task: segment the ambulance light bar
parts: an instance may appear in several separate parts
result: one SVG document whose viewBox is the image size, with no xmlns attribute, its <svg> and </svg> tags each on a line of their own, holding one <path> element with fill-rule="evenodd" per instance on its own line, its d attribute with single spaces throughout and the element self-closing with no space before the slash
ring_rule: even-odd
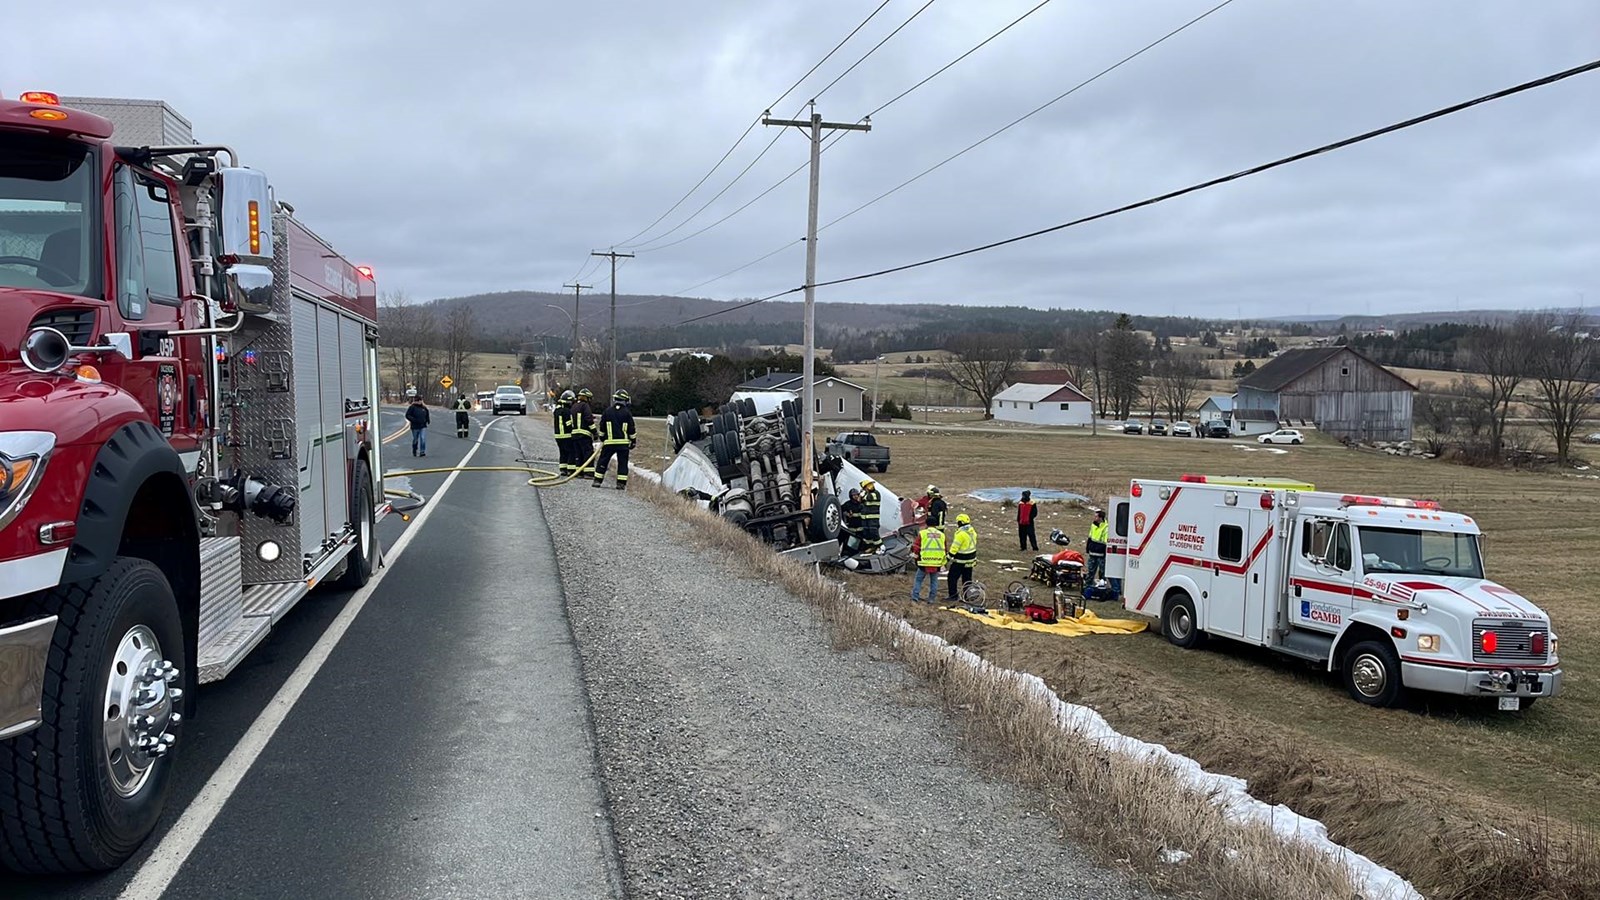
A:
<svg viewBox="0 0 1600 900">
<path fill-rule="evenodd" d="M 1389 498 L 1355 495 L 1343 495 L 1340 501 L 1342 506 L 1377 506 L 1407 508 L 1429 510 L 1437 510 L 1441 508 L 1439 502 L 1428 500 L 1416 500 L 1401 498 Z"/>
</svg>

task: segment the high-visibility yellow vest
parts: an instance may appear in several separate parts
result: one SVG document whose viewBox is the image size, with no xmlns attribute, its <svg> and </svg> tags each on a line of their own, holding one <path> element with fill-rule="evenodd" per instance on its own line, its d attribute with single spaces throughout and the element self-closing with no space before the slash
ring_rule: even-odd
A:
<svg viewBox="0 0 1600 900">
<path fill-rule="evenodd" d="M 954 562 L 969 566 L 976 561 L 978 546 L 977 536 L 974 529 L 970 526 L 963 526 L 956 531 L 951 542 L 951 557 Z"/>
<path fill-rule="evenodd" d="M 1108 523 L 1103 522 L 1096 524 L 1091 524 L 1089 531 L 1089 540 L 1103 544 L 1107 543 L 1109 530 Z"/>
<path fill-rule="evenodd" d="M 944 565 L 946 561 L 946 552 L 945 537 L 942 531 L 931 528 L 925 528 L 919 533 L 920 549 L 918 560 L 919 567 L 939 567 Z"/>
</svg>

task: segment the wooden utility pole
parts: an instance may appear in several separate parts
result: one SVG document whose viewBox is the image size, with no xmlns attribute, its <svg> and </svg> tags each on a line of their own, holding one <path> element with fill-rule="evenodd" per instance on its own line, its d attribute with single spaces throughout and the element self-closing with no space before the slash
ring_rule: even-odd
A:
<svg viewBox="0 0 1600 900">
<path fill-rule="evenodd" d="M 577 355 L 579 347 L 579 308 L 581 291 L 585 289 L 592 289 L 592 285 L 574 284 L 564 284 L 563 287 L 574 289 L 575 294 L 574 301 L 574 307 L 571 326 L 572 330 L 570 349 L 572 356 L 572 361 L 571 365 L 574 372 L 577 364 Z"/>
<path fill-rule="evenodd" d="M 610 257 L 610 393 L 615 394 L 617 387 L 617 343 L 616 320 L 616 262 L 618 258 L 635 258 L 633 253 L 620 253 L 613 250 L 604 252 L 592 251 L 591 256 Z"/>
<path fill-rule="evenodd" d="M 771 118 L 769 109 L 761 119 L 764 125 L 798 128 L 808 133 L 810 145 L 809 200 L 807 235 L 806 269 L 804 287 L 804 335 L 802 445 L 802 500 L 803 508 L 810 508 L 813 485 L 814 428 L 815 334 L 814 296 L 816 276 L 816 253 L 821 140 L 824 130 L 871 131 L 870 120 L 864 120 L 860 123 L 826 123 L 816 111 L 812 100 L 809 120 L 783 120 Z"/>
</svg>

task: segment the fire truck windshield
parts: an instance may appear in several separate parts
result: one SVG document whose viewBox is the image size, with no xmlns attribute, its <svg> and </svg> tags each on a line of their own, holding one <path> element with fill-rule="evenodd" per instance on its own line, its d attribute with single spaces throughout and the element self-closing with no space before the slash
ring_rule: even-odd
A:
<svg viewBox="0 0 1600 900">
<path fill-rule="evenodd" d="M 1481 579 L 1483 575 L 1477 535 L 1450 532 L 1373 527 L 1359 527 L 1359 536 L 1363 567 L 1366 573 L 1401 573 Z"/>
<path fill-rule="evenodd" d="M 94 229 L 99 205 L 93 151 L 83 144 L 56 138 L 0 132 L 0 288 L 22 288 L 91 296 L 98 293 L 100 261 Z"/>
</svg>

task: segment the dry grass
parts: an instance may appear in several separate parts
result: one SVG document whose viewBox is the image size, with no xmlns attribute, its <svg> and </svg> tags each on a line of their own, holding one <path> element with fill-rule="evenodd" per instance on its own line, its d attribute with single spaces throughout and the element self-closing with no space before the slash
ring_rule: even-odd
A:
<svg viewBox="0 0 1600 900">
<path fill-rule="evenodd" d="M 932 686 L 983 743 L 1004 749 L 1005 773 L 1035 790 L 1067 832 L 1086 842 L 1107 859 L 1134 866 L 1159 887 L 1221 898 L 1272 898 L 1316 900 L 1355 896 L 1347 875 L 1336 862 L 1305 844 L 1284 842 L 1262 825 L 1231 821 L 1211 798 L 1188 788 L 1168 766 L 1118 757 L 1056 723 L 1053 704 L 1028 687 L 1017 673 L 971 663 L 946 646 L 910 639 L 903 619 L 885 615 L 852 599 L 841 585 L 773 554 L 770 548 L 696 506 L 655 487 L 648 495 L 690 526 L 696 539 L 712 550 L 728 554 L 752 575 L 776 581 L 818 609 L 840 646 L 871 645 L 891 653 Z M 1160 859 L 1164 849 L 1181 849 L 1193 855 L 1186 864 L 1169 866 Z"/>
</svg>

